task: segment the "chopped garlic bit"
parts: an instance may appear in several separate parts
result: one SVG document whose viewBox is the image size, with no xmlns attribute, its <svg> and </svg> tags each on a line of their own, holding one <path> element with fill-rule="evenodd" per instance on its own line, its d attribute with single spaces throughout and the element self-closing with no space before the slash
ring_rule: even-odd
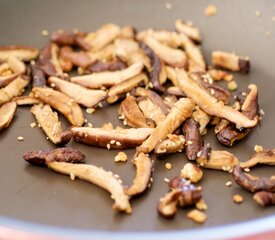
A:
<svg viewBox="0 0 275 240">
<path fill-rule="evenodd" d="M 72 173 L 70 173 L 70 178 L 71 180 L 75 180 L 75 175 Z"/>
<path fill-rule="evenodd" d="M 170 180 L 168 178 L 164 178 L 164 182 L 169 183 Z"/>
<path fill-rule="evenodd" d="M 225 184 L 227 187 L 232 186 L 232 182 L 231 181 L 227 181 Z"/>
<path fill-rule="evenodd" d="M 238 203 L 238 204 L 243 202 L 243 197 L 241 195 L 237 194 L 236 193 L 233 197 L 233 201 L 236 203 Z"/>
<path fill-rule="evenodd" d="M 117 162 L 126 162 L 128 158 L 125 152 L 117 152 L 119 153 L 115 156 L 114 161 Z"/>
</svg>

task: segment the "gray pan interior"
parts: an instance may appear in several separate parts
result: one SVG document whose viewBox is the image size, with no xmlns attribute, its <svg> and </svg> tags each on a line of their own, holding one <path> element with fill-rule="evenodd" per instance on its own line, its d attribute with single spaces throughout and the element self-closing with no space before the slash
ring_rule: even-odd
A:
<svg viewBox="0 0 275 240">
<path fill-rule="evenodd" d="M 208 205 L 206 224 L 199 225 L 187 220 L 185 216 L 188 210 L 180 210 L 174 220 L 170 221 L 157 216 L 156 206 L 160 197 L 168 191 L 164 178 L 171 178 L 177 175 L 186 161 L 184 154 L 176 154 L 164 160 L 156 161 L 153 187 L 142 196 L 132 201 L 133 211 L 132 215 L 117 214 L 112 211 L 112 201 L 107 193 L 97 187 L 79 180 L 73 181 L 66 177 L 45 169 L 28 165 L 23 161 L 22 156 L 26 151 L 54 148 L 39 128 L 32 129 L 29 124 L 35 121 L 28 107 L 20 107 L 10 127 L 0 134 L 0 216 L 11 217 L 20 220 L 61 227 L 91 230 L 126 231 L 163 231 L 206 228 L 252 220 L 274 214 L 274 207 L 263 209 L 252 200 L 252 195 L 245 192 L 235 185 L 229 188 L 224 184 L 233 178 L 228 174 L 212 170 L 205 170 L 202 184 L 204 198 Z M 212 1 L 218 8 L 218 15 L 206 18 L 203 14 L 203 10 L 210 1 L 192 0 L 180 1 L 169 0 L 173 8 L 169 10 L 164 7 L 167 1 L 159 0 L 122 1 L 118 0 L 108 1 L 71 0 L 47 1 L 30 0 L 26 1 L 16 0 L 0 0 L 0 44 L 24 44 L 42 47 L 48 40 L 40 34 L 43 29 L 50 31 L 61 28 L 70 29 L 76 28 L 86 31 L 92 31 L 108 21 L 122 25 L 129 24 L 136 26 L 139 30 L 151 27 L 162 29 L 173 29 L 175 19 L 180 18 L 193 21 L 201 30 L 203 37 L 203 49 L 208 61 L 212 50 L 219 50 L 235 51 L 241 54 L 251 56 L 252 68 L 250 75 L 235 75 L 240 90 L 244 90 L 249 83 L 256 83 L 259 87 L 260 95 L 259 102 L 265 113 L 262 124 L 255 129 L 245 140 L 229 150 L 245 161 L 253 153 L 254 144 L 262 145 L 266 148 L 274 147 L 275 132 L 274 125 L 275 113 L 274 109 L 275 45 L 275 22 L 270 19 L 275 15 L 274 1 L 240 1 L 236 0 L 226 1 Z M 68 146 L 79 149 L 87 155 L 87 161 L 119 174 L 125 184 L 131 184 L 136 170 L 130 162 L 115 165 L 113 159 L 117 152 L 94 148 L 71 142 Z M 122 126 L 116 116 L 117 104 L 97 110 L 95 114 L 85 116 L 95 127 L 109 121 L 116 125 Z M 274 175 L 274 167 L 259 167 L 252 172 L 264 176 Z M 211 142 L 214 149 L 226 149 L 218 143 L 213 134 L 212 128 L 204 141 Z M 232 196 L 238 192 L 244 196 L 244 204 L 237 205 L 233 203 Z M 164 166 L 167 161 L 173 164 L 173 170 L 166 170 Z M 18 136 L 24 136 L 24 142 L 17 142 Z M 126 150 L 130 159 L 134 150 Z M 261 12 L 260 18 L 255 15 L 256 9 Z M 68 126 L 67 122 L 62 118 L 63 126 Z M 265 36 L 267 31 L 271 33 L 270 37 Z"/>
</svg>

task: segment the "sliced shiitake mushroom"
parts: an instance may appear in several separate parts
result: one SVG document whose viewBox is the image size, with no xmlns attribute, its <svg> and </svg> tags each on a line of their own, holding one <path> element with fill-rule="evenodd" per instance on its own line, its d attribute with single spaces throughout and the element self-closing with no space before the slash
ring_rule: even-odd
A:
<svg viewBox="0 0 275 240">
<path fill-rule="evenodd" d="M 8 127 L 10 124 L 16 112 L 17 106 L 18 105 L 14 102 L 8 102 L 4 104 L 0 107 L 0 132 L 4 129 Z"/>
<path fill-rule="evenodd" d="M 94 62 L 87 67 L 86 71 L 89 73 L 101 72 L 112 71 L 116 71 L 124 69 L 127 67 L 125 63 L 121 60 L 120 59 L 116 59 L 116 60 L 110 62 L 106 62 L 99 60 L 94 61 Z"/>
<path fill-rule="evenodd" d="M 202 133 L 202 135 L 206 133 L 206 127 L 210 121 L 211 120 L 211 116 L 210 116 L 202 110 L 202 109 L 197 106 L 196 106 L 194 111 L 192 115 L 192 118 L 198 122 L 199 124 L 199 130 L 201 135 Z"/>
<path fill-rule="evenodd" d="M 155 148 L 157 144 L 165 139 L 167 135 L 173 133 L 187 118 L 191 116 L 194 106 L 194 104 L 190 99 L 186 98 L 182 98 L 176 103 L 175 103 L 173 107 L 168 114 L 164 121 L 159 124 L 153 131 L 149 138 L 145 140 L 142 144 L 138 149 L 138 151 L 143 151 L 141 152 L 149 153 Z"/>
<path fill-rule="evenodd" d="M 126 194 L 130 196 L 134 196 L 143 193 L 146 189 L 147 188 L 150 181 L 151 174 L 153 170 L 153 161 L 145 154 L 141 152 L 138 152 L 134 157 L 132 161 L 132 162 L 136 167 L 136 175 L 133 181 L 133 183 L 130 187 L 125 190 Z"/>
<path fill-rule="evenodd" d="M 28 96 L 21 96 L 13 98 L 14 99 L 12 101 L 16 102 L 18 106 L 22 106 L 31 105 L 42 103 L 42 101 L 34 97 Z"/>
<path fill-rule="evenodd" d="M 54 108 L 64 115 L 72 125 L 77 126 L 82 126 L 84 123 L 84 116 L 82 111 L 80 107 L 75 100 L 68 96 L 63 93 L 60 92 L 47 87 L 36 87 L 32 89 L 32 94 L 37 98 Z"/>
<path fill-rule="evenodd" d="M 86 87 L 90 88 L 94 88 L 109 87 L 119 83 L 123 81 L 133 77 L 140 73 L 142 71 L 143 65 L 142 63 L 135 63 L 127 68 L 119 71 L 108 72 L 104 72 L 94 73 L 86 75 L 73 77 L 71 79 L 72 82 L 77 83 Z"/>
<path fill-rule="evenodd" d="M 253 197 L 254 200 L 260 205 L 264 207 L 269 206 L 275 205 L 275 193 L 273 193 L 265 191 L 261 191 L 256 193 L 255 193 Z"/>
<path fill-rule="evenodd" d="M 0 62 L 8 61 L 6 60 L 11 56 L 13 56 L 23 61 L 29 61 L 33 60 L 37 57 L 39 52 L 38 49 L 34 48 L 35 47 L 16 45 L 11 45 L 7 46 L 1 46 L 0 49 Z"/>
<path fill-rule="evenodd" d="M 132 148 L 140 145 L 152 132 L 152 128 L 135 128 L 125 129 L 119 128 L 113 129 L 99 128 L 81 127 L 83 128 L 74 127 L 70 130 L 72 130 L 74 139 L 78 142 L 93 146 L 111 149 L 121 149 Z"/>
<path fill-rule="evenodd" d="M 72 137 L 72 131 L 68 130 L 64 132 L 62 131 L 61 122 L 59 121 L 57 113 L 52 111 L 51 107 L 49 105 L 45 105 L 41 104 L 42 105 L 35 105 L 31 108 L 31 112 L 35 117 L 40 125 L 43 131 L 45 132 L 47 136 L 54 144 L 59 145 L 64 145 L 68 143 Z"/>
<path fill-rule="evenodd" d="M 175 26 L 178 32 L 185 34 L 186 36 L 197 43 L 201 42 L 202 38 L 198 28 L 196 27 L 192 24 L 183 22 L 183 20 L 179 19 L 178 18 L 175 22 Z"/>
<path fill-rule="evenodd" d="M 46 86 L 46 77 L 44 72 L 41 67 L 39 63 L 38 62 L 30 65 L 31 69 L 32 85 L 34 87 L 39 87 Z"/>
<path fill-rule="evenodd" d="M 89 108 L 93 107 L 99 103 L 100 101 L 104 100 L 107 94 L 106 91 L 102 90 L 96 90 L 88 89 L 84 87 L 74 83 L 66 81 L 57 77 L 50 77 L 48 80 L 49 83 L 54 85 L 55 88 L 60 91 L 67 95 L 73 99 L 78 103 L 84 106 Z"/>
<path fill-rule="evenodd" d="M 235 123 L 237 128 L 243 128 L 241 127 L 249 128 L 253 127 L 257 124 L 258 120 L 255 118 L 252 120 L 247 117 L 243 114 L 236 110 L 228 106 L 225 106 L 223 102 L 221 101 L 218 102 L 217 99 L 212 96 L 203 88 L 197 83 L 191 79 L 189 77 L 186 72 L 182 69 L 176 69 L 178 82 L 178 85 L 183 92 L 189 97 L 204 111 L 210 115 L 219 117 L 224 118 L 230 121 Z"/>
</svg>

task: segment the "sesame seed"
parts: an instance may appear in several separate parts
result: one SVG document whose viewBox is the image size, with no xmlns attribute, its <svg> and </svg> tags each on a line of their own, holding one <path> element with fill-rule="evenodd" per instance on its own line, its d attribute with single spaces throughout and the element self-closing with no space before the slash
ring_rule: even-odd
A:
<svg viewBox="0 0 275 240">
<path fill-rule="evenodd" d="M 92 128 L 93 126 L 93 124 L 92 123 L 88 123 L 88 127 Z"/>
<path fill-rule="evenodd" d="M 30 124 L 31 128 L 35 128 L 36 127 L 36 123 L 34 122 Z"/>
<path fill-rule="evenodd" d="M 117 118 L 121 120 L 125 119 L 125 117 L 126 116 L 122 115 Z"/>
<path fill-rule="evenodd" d="M 165 168 L 169 170 L 172 169 L 172 164 L 170 163 L 166 163 L 165 166 Z"/>
<path fill-rule="evenodd" d="M 127 121 L 128 120 L 124 119 L 123 124 L 124 125 L 126 126 L 127 125 Z"/>
<path fill-rule="evenodd" d="M 72 173 L 70 173 L 70 178 L 71 180 L 75 180 L 75 175 Z"/>
<path fill-rule="evenodd" d="M 250 172 L 250 169 L 248 168 L 244 168 L 245 173 L 246 172 Z"/>
<path fill-rule="evenodd" d="M 89 121 L 86 119 L 84 119 L 84 122 L 87 123 Z"/>
<path fill-rule="evenodd" d="M 115 140 L 111 140 L 110 143 L 111 144 L 115 144 L 117 142 Z"/>
<path fill-rule="evenodd" d="M 107 146 L 108 151 L 111 147 L 109 143 L 108 142 Z"/>
<path fill-rule="evenodd" d="M 55 83 L 51 83 L 50 85 L 53 89 L 56 85 Z"/>
<path fill-rule="evenodd" d="M 232 186 L 232 182 L 230 181 L 226 182 L 225 184 L 227 187 Z"/>
<path fill-rule="evenodd" d="M 169 183 L 170 180 L 168 178 L 164 178 L 164 182 Z"/>
<path fill-rule="evenodd" d="M 18 136 L 17 140 L 19 141 L 23 141 L 25 139 L 21 136 Z"/>
<path fill-rule="evenodd" d="M 214 89 L 210 89 L 211 96 L 212 95 L 216 94 L 215 93 Z"/>
</svg>

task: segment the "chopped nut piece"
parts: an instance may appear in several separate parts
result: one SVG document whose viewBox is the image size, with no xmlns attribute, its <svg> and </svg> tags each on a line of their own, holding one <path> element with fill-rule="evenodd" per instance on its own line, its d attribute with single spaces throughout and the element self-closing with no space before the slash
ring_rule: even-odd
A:
<svg viewBox="0 0 275 240">
<path fill-rule="evenodd" d="M 169 183 L 171 181 L 167 178 L 164 178 L 164 182 Z"/>
<path fill-rule="evenodd" d="M 202 210 L 204 211 L 208 209 L 208 207 L 204 200 L 202 199 L 201 199 L 195 204 L 197 205 L 195 205 L 197 209 Z"/>
<path fill-rule="evenodd" d="M 186 163 L 181 171 L 181 177 L 186 178 L 184 179 L 189 179 L 191 182 L 195 183 L 199 182 L 202 178 L 203 177 L 203 173 L 201 169 L 194 164 L 191 163 Z"/>
<path fill-rule="evenodd" d="M 212 16 L 216 14 L 217 12 L 217 7 L 214 5 L 209 5 L 205 8 L 204 13 L 204 15 L 207 16 Z"/>
<path fill-rule="evenodd" d="M 172 168 L 172 164 L 170 163 L 166 163 L 165 166 L 166 169 L 171 170 Z"/>
<path fill-rule="evenodd" d="M 117 152 L 119 153 L 115 156 L 114 161 L 117 162 L 126 162 L 128 157 L 127 156 L 125 152 Z"/>
<path fill-rule="evenodd" d="M 233 201 L 238 204 L 242 203 L 243 201 L 243 196 L 239 195 L 240 194 L 235 194 L 233 197 Z"/>
<path fill-rule="evenodd" d="M 206 221 L 207 217 L 207 215 L 205 213 L 195 209 L 195 210 L 190 211 L 187 215 L 188 218 L 197 223 L 204 223 Z"/>
<path fill-rule="evenodd" d="M 250 172 L 250 169 L 248 167 L 243 169 L 245 173 L 246 172 Z"/>
<path fill-rule="evenodd" d="M 23 141 L 24 139 L 24 137 L 20 136 L 16 139 L 18 139 L 18 141 Z"/>
</svg>

